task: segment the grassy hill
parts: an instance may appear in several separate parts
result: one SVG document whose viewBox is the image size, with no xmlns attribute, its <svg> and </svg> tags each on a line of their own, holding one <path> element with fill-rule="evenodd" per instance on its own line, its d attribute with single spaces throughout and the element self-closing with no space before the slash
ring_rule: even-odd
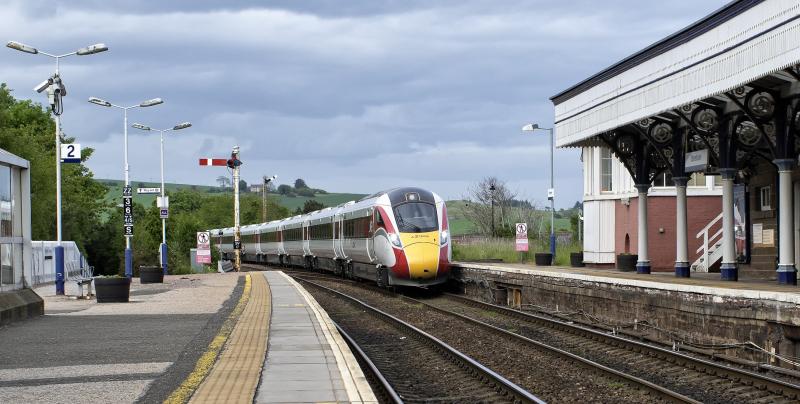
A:
<svg viewBox="0 0 800 404">
<path fill-rule="evenodd" d="M 365 194 L 343 193 L 328 193 L 326 194 L 318 194 L 313 198 L 300 196 L 292 197 L 276 194 L 270 194 L 270 198 L 277 198 L 279 204 L 292 211 L 301 206 L 310 199 L 314 199 L 326 206 L 335 206 L 353 200 L 357 200 L 365 196 Z M 136 193 L 136 189 L 140 187 L 147 188 L 156 187 L 160 187 L 160 183 L 137 181 L 132 181 L 131 185 L 133 189 L 133 198 L 135 203 L 139 203 L 145 206 L 150 206 L 156 199 L 156 194 L 147 194 L 141 195 Z M 106 201 L 114 201 L 121 204 L 122 193 L 124 181 L 120 180 L 102 179 L 96 180 L 108 187 L 108 191 L 105 197 Z M 217 194 L 221 194 L 218 187 L 214 186 L 167 183 L 165 183 L 167 192 L 172 192 L 184 189 L 191 189 L 202 193 Z M 231 191 L 225 191 L 226 194 Z"/>
<path fill-rule="evenodd" d="M 366 194 L 344 193 L 328 193 L 326 194 L 318 194 L 313 198 L 301 196 L 292 197 L 278 194 L 270 194 L 270 198 L 276 198 L 278 203 L 291 211 L 303 206 L 306 201 L 313 199 L 328 207 L 335 206 L 349 201 L 361 199 Z M 451 233 L 455 236 L 473 234 L 477 232 L 477 226 L 464 214 L 465 201 L 459 200 L 446 201 Z M 131 181 L 134 193 L 133 201 L 149 207 L 155 200 L 157 195 L 153 194 L 140 195 L 135 192 L 138 187 L 160 187 L 160 183 L 137 181 Z M 107 186 L 109 190 L 104 198 L 108 201 L 114 201 L 119 204 L 121 200 L 123 180 L 99 179 L 97 181 Z M 214 186 L 167 183 L 166 188 L 168 192 L 184 189 L 191 189 L 199 192 L 211 194 L 221 194 L 218 187 Z M 570 223 L 568 218 L 556 218 L 556 230 L 570 230 Z M 545 225 L 549 228 L 549 215 L 546 215 L 547 221 Z M 228 194 L 231 191 L 223 191 Z"/>
</svg>

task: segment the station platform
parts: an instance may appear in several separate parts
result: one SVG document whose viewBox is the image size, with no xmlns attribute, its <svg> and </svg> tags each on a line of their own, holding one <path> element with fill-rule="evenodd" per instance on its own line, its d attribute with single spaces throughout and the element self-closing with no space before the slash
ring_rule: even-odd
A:
<svg viewBox="0 0 800 404">
<path fill-rule="evenodd" d="M 178 275 L 166 276 L 163 284 L 142 284 L 133 279 L 130 303 L 98 303 L 94 300 L 77 300 L 69 296 L 56 296 L 53 285 L 35 290 L 45 301 L 45 316 L 0 327 L 0 399 L 2 403 L 149 402 L 185 403 L 258 402 L 377 402 L 354 357 L 326 314 L 306 291 L 282 272 L 251 272 L 243 273 Z M 67 284 L 68 295 L 76 292 Z"/>
<path fill-rule="evenodd" d="M 780 355 L 793 358 L 800 349 L 800 288 L 762 280 L 721 281 L 718 273 L 692 273 L 692 278 L 677 278 L 670 272 L 643 274 L 605 269 L 537 266 L 522 264 L 460 262 L 453 265 L 453 277 L 464 293 L 480 300 L 534 309 L 554 314 L 572 316 L 613 329 L 626 330 L 669 344 L 691 344 L 708 347 L 724 347 L 724 354 L 781 365 Z"/>
</svg>

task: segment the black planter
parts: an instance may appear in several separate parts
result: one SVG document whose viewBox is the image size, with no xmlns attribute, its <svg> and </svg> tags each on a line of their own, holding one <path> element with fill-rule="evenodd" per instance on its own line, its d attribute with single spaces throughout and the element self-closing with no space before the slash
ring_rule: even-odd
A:
<svg viewBox="0 0 800 404">
<path fill-rule="evenodd" d="M 553 258 L 551 253 L 547 252 L 549 253 L 535 253 L 535 262 L 536 266 L 551 266 Z"/>
<path fill-rule="evenodd" d="M 161 267 L 155 266 L 139 266 L 139 273 L 140 281 L 142 284 L 149 283 L 163 283 L 163 271 Z"/>
<path fill-rule="evenodd" d="M 125 277 L 112 277 L 108 278 L 96 277 L 94 280 L 97 302 L 102 303 L 128 302 L 130 293 L 130 279 Z"/>
<path fill-rule="evenodd" d="M 585 265 L 583 261 L 583 253 L 581 252 L 572 252 L 574 253 L 570 253 L 570 263 L 572 267 L 584 267 Z"/>
<path fill-rule="evenodd" d="M 634 254 L 618 254 L 616 264 L 617 269 L 624 272 L 630 272 L 636 270 L 636 264 L 638 260 L 638 255 Z"/>
</svg>

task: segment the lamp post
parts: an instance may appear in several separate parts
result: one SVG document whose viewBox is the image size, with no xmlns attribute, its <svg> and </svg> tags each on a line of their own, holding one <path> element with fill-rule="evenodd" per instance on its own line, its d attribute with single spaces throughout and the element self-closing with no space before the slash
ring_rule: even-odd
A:
<svg viewBox="0 0 800 404">
<path fill-rule="evenodd" d="M 127 114 L 129 109 L 136 108 L 142 108 L 154 106 L 163 103 L 162 98 L 156 98 L 141 102 L 140 104 L 128 106 L 119 106 L 102 99 L 94 97 L 90 97 L 88 101 L 94 104 L 105 107 L 112 107 L 124 110 L 124 172 L 125 188 L 129 189 L 130 185 L 128 157 Z M 125 274 L 130 279 L 133 275 L 132 249 L 131 245 L 132 227 L 131 228 L 131 233 L 126 232 L 125 237 L 126 241 L 125 256 Z M 131 220 L 130 226 L 133 226 Z"/>
<path fill-rule="evenodd" d="M 164 167 L 164 132 L 171 131 L 175 131 L 191 127 L 191 123 L 187 122 L 184 122 L 167 129 L 155 129 L 148 126 L 137 123 L 133 123 L 132 127 L 146 131 L 156 131 L 160 132 L 160 158 L 161 180 L 161 202 L 158 204 L 160 209 L 168 209 L 168 203 L 165 194 Z M 162 241 L 159 252 L 162 269 L 165 276 L 168 272 L 166 233 L 166 218 L 164 215 L 160 215 L 162 220 Z"/>
<path fill-rule="evenodd" d="M 549 131 L 550 135 L 550 187 L 548 190 L 548 199 L 550 200 L 551 214 L 550 248 L 550 251 L 553 261 L 555 260 L 556 250 L 556 239 L 554 229 L 554 136 L 552 128 L 541 128 L 537 123 L 534 123 L 523 126 L 522 131 L 529 132 L 540 130 Z"/>
<path fill-rule="evenodd" d="M 61 173 L 61 126 L 60 117 L 63 111 L 62 97 L 66 96 L 66 90 L 59 73 L 60 59 L 66 57 L 74 55 L 85 56 L 107 51 L 108 47 L 104 44 L 100 43 L 81 48 L 74 52 L 58 55 L 42 52 L 36 48 L 14 41 L 9 41 L 6 46 L 12 49 L 31 54 L 40 54 L 55 59 L 56 64 L 55 71 L 52 77 L 37 86 L 34 90 L 40 93 L 46 90 L 53 115 L 54 115 L 56 145 L 55 149 L 56 159 L 56 227 L 57 245 L 54 252 L 55 257 L 56 295 L 64 295 L 65 274 L 64 269 L 64 250 L 62 244 Z"/>
<path fill-rule="evenodd" d="M 489 188 L 490 192 L 491 192 L 490 196 L 491 212 L 491 227 L 492 237 L 496 237 L 495 224 L 494 202 L 495 200 L 495 192 L 496 188 L 494 184 L 492 183 Z"/>
<path fill-rule="evenodd" d="M 262 191 L 262 221 L 266 223 L 267 221 L 267 198 L 268 184 L 276 179 L 278 175 L 274 175 L 270 177 L 266 176 L 263 176 Z"/>
</svg>

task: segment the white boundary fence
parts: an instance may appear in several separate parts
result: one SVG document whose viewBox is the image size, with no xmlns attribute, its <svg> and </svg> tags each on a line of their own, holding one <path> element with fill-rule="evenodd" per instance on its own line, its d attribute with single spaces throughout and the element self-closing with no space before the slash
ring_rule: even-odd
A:
<svg viewBox="0 0 800 404">
<path fill-rule="evenodd" d="M 32 241 L 32 261 L 31 282 L 32 286 L 36 286 L 48 283 L 55 282 L 55 262 L 54 249 L 57 245 L 57 241 Z M 62 241 L 62 245 L 64 249 L 65 280 L 81 276 L 81 269 L 87 267 L 88 263 L 76 245 L 73 241 Z"/>
</svg>

